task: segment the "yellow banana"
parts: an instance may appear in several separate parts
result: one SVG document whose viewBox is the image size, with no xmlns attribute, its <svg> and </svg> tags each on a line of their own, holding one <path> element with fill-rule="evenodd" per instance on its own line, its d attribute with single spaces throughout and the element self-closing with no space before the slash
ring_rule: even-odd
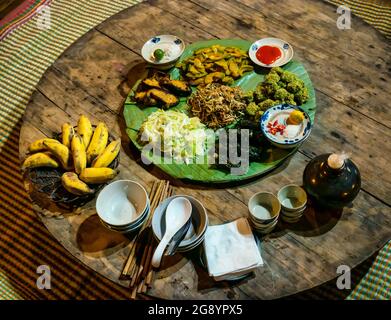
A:
<svg viewBox="0 0 391 320">
<path fill-rule="evenodd" d="M 86 164 L 87 164 L 85 147 L 82 138 L 77 134 L 75 134 L 72 138 L 71 144 L 71 148 L 73 159 L 74 168 L 76 173 L 79 174 L 83 171 L 82 170 L 86 168 Z"/>
<path fill-rule="evenodd" d="M 22 170 L 25 170 L 26 168 L 45 167 L 51 167 L 56 168 L 59 166 L 58 162 L 54 159 L 49 154 L 43 153 L 35 153 L 25 159 L 22 165 Z"/>
<path fill-rule="evenodd" d="M 72 137 L 74 133 L 74 130 L 72 126 L 68 123 L 64 123 L 62 126 L 62 142 L 66 147 L 70 148 L 71 146 Z"/>
<path fill-rule="evenodd" d="M 79 176 L 80 179 L 86 183 L 97 184 L 104 183 L 112 179 L 117 175 L 118 171 L 110 168 L 87 168 L 83 170 Z"/>
<path fill-rule="evenodd" d="M 48 141 L 44 141 L 43 143 L 52 154 L 59 160 L 61 164 L 64 169 L 69 169 L 69 150 L 66 146 L 61 143 L 57 141 L 56 142 Z"/>
<path fill-rule="evenodd" d="M 116 140 L 111 142 L 106 148 L 93 162 L 92 167 L 97 168 L 104 167 L 108 167 L 112 161 L 116 158 L 120 150 L 121 145 L 121 141 L 122 140 L 118 139 Z"/>
<path fill-rule="evenodd" d="M 92 126 L 90 120 L 85 115 L 81 115 L 79 119 L 77 128 L 77 132 L 80 136 L 82 139 L 86 149 L 88 148 L 93 132 Z"/>
<path fill-rule="evenodd" d="M 30 153 L 32 153 L 47 150 L 47 147 L 42 143 L 45 141 L 59 142 L 57 140 L 48 138 L 44 138 L 35 141 L 29 145 L 28 149 Z"/>
<path fill-rule="evenodd" d="M 97 126 L 93 135 L 90 143 L 87 149 L 87 163 L 91 163 L 95 158 L 103 152 L 106 147 L 108 140 L 108 130 L 106 126 L 103 122 L 100 122 Z"/>
<path fill-rule="evenodd" d="M 88 194 L 93 192 L 88 186 L 88 185 L 81 181 L 78 177 L 74 172 L 67 172 L 62 175 L 61 180 L 63 187 L 69 192 L 76 195 L 83 195 Z"/>
</svg>

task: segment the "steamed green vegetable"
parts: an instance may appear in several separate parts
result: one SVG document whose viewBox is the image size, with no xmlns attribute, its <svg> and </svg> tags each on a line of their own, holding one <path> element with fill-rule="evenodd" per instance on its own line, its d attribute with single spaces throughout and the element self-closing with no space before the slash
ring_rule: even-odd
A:
<svg viewBox="0 0 391 320">
<path fill-rule="evenodd" d="M 303 81 L 297 77 L 293 72 L 286 71 L 279 67 L 270 69 L 272 70 L 265 76 L 265 80 L 257 86 L 253 93 L 247 97 L 248 103 L 246 109 L 247 114 L 256 120 L 260 118 L 265 110 L 275 105 L 286 103 L 293 105 L 302 105 L 308 100 L 309 96 L 308 90 L 305 86 Z"/>
</svg>

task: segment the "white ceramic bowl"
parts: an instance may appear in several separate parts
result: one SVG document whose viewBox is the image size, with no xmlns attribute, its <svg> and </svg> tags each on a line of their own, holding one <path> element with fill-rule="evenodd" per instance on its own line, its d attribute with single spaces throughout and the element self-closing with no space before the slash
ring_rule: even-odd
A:
<svg viewBox="0 0 391 320">
<path fill-rule="evenodd" d="M 312 128 L 312 124 L 308 113 L 304 111 L 301 107 L 287 104 L 281 104 L 272 107 L 265 111 L 260 120 L 260 124 L 261 130 L 266 139 L 271 142 L 274 146 L 285 149 L 295 148 L 307 139 L 310 134 Z M 286 136 L 285 133 L 281 136 L 278 132 L 274 135 L 270 133 L 268 127 L 268 123 L 273 123 L 276 121 L 281 124 L 288 126 L 286 122 L 290 114 L 293 110 L 300 110 L 304 115 L 304 119 L 302 123 L 298 125 L 289 125 L 294 131 L 294 136 Z"/>
<path fill-rule="evenodd" d="M 277 38 L 264 38 L 254 42 L 249 49 L 249 56 L 252 61 L 256 64 L 260 66 L 268 68 L 277 67 L 281 66 L 287 63 L 293 58 L 294 52 L 292 46 L 287 42 Z M 265 64 L 260 61 L 256 56 L 256 54 L 259 48 L 266 45 L 276 47 L 280 49 L 281 53 L 281 57 L 272 64 Z"/>
<path fill-rule="evenodd" d="M 152 223 L 152 229 L 155 236 L 159 241 L 161 240 L 166 228 L 165 223 L 165 217 L 166 209 L 172 200 L 177 197 L 185 197 L 191 202 L 192 206 L 192 226 L 190 227 L 188 232 L 178 247 L 178 251 L 182 252 L 187 251 L 193 249 L 200 244 L 203 240 L 208 224 L 208 219 L 207 212 L 204 206 L 196 199 L 190 196 L 186 195 L 175 195 L 164 200 L 155 210 L 153 214 Z"/>
<path fill-rule="evenodd" d="M 270 232 L 274 229 L 277 224 L 281 209 L 281 205 L 276 196 L 271 193 L 267 192 L 260 192 L 255 194 L 250 198 L 248 203 L 250 223 L 255 230 L 260 233 L 265 234 Z"/>
<path fill-rule="evenodd" d="M 131 229 L 136 229 L 142 225 L 148 217 L 150 213 L 150 208 L 148 205 L 146 209 L 134 222 L 125 226 L 117 226 L 109 224 L 100 219 L 100 220 L 104 225 L 113 230 L 121 231 L 125 231 Z"/>
<path fill-rule="evenodd" d="M 250 218 L 255 221 L 265 226 L 277 220 L 281 209 L 281 205 L 276 196 L 271 193 L 267 192 L 258 192 L 249 199 L 248 206 L 250 214 Z"/>
<path fill-rule="evenodd" d="M 185 48 L 185 44 L 183 40 L 173 35 L 157 35 L 148 40 L 143 46 L 141 52 L 144 59 L 149 63 L 160 69 L 168 69 L 174 66 L 176 62 L 182 54 Z M 157 61 L 154 57 L 153 52 L 158 49 L 164 50 L 165 54 L 161 60 Z"/>
<path fill-rule="evenodd" d="M 276 226 L 278 222 L 278 220 L 277 220 L 266 228 L 256 226 L 252 220 L 250 223 L 250 224 L 256 232 L 263 234 L 266 234 L 272 231 L 273 231 Z"/>
<path fill-rule="evenodd" d="M 296 217 L 303 214 L 306 208 L 306 206 L 303 207 L 303 208 L 297 211 L 286 211 L 282 209 L 280 215 L 283 215 L 289 217 Z"/>
<path fill-rule="evenodd" d="M 281 219 L 286 222 L 289 223 L 295 223 L 299 221 L 303 215 L 304 214 L 301 214 L 295 217 L 290 217 L 283 215 L 281 215 Z"/>
<path fill-rule="evenodd" d="M 278 191 L 277 197 L 281 204 L 282 210 L 285 212 L 297 212 L 301 210 L 306 206 L 307 200 L 307 195 L 304 189 L 297 185 L 292 185 L 285 186 Z"/>
<path fill-rule="evenodd" d="M 120 227 L 127 228 L 134 224 L 138 223 L 149 206 L 149 200 L 147 192 L 143 186 L 137 182 L 129 180 L 119 180 L 109 184 L 102 189 L 98 196 L 96 203 L 96 208 L 99 218 L 108 225 L 114 227 Z"/>
</svg>

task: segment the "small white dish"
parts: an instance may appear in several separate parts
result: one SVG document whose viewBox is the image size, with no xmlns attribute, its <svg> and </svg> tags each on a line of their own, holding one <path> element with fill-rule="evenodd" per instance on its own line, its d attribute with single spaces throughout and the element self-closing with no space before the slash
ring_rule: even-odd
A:
<svg viewBox="0 0 391 320">
<path fill-rule="evenodd" d="M 294 53 L 292 46 L 287 42 L 277 38 L 264 38 L 254 42 L 249 49 L 249 56 L 252 61 L 256 64 L 260 66 L 268 68 L 277 67 L 287 64 L 293 57 Z M 277 47 L 281 53 L 281 57 L 274 62 L 270 64 L 265 64 L 260 61 L 256 56 L 257 51 L 263 46 L 268 46 Z"/>
<path fill-rule="evenodd" d="M 135 181 L 127 180 L 119 180 L 106 185 L 99 194 L 96 203 L 96 208 L 99 218 L 108 225 L 116 227 L 120 227 L 127 228 L 136 223 L 139 222 L 139 218 L 144 214 L 147 209 L 149 204 L 149 200 L 147 192 L 143 186 Z"/>
<path fill-rule="evenodd" d="M 117 226 L 109 224 L 105 222 L 101 219 L 100 220 L 102 223 L 104 225 L 110 229 L 118 231 L 126 231 L 130 229 L 132 230 L 137 228 L 143 224 L 148 217 L 150 213 L 150 207 L 148 206 L 146 210 L 133 222 L 132 223 L 125 226 Z"/>
<path fill-rule="evenodd" d="M 113 231 L 118 232 L 124 234 L 131 233 L 139 229 L 140 229 L 143 224 L 147 219 L 150 213 L 149 208 L 148 209 L 146 212 L 146 216 L 145 214 L 142 219 L 136 223 L 130 225 L 130 226 L 123 228 L 119 228 L 111 226 L 107 224 L 102 220 L 100 218 L 101 223 L 107 228 Z"/>
<path fill-rule="evenodd" d="M 265 111 L 260 120 L 261 131 L 262 131 L 264 135 L 274 146 L 285 149 L 294 148 L 296 147 L 308 138 L 312 128 L 312 124 L 308 113 L 304 111 L 301 107 L 287 104 L 281 104 L 272 107 Z M 301 123 L 297 125 L 287 124 L 287 120 L 290 114 L 293 110 L 300 110 L 304 115 L 304 119 Z M 292 131 L 285 129 L 281 135 L 278 131 L 276 134 L 272 134 L 268 126 L 269 123 L 273 124 L 276 123 L 284 125 L 287 128 L 291 127 L 295 127 L 294 134 L 295 135 L 291 135 Z"/>
<path fill-rule="evenodd" d="M 141 52 L 144 59 L 149 63 L 160 69 L 167 69 L 175 65 L 176 62 L 182 54 L 185 48 L 185 44 L 183 40 L 173 35 L 157 35 L 148 40 L 143 46 Z M 163 50 L 164 54 L 163 58 L 160 60 L 156 60 L 154 56 L 154 52 L 158 49 Z"/>
</svg>

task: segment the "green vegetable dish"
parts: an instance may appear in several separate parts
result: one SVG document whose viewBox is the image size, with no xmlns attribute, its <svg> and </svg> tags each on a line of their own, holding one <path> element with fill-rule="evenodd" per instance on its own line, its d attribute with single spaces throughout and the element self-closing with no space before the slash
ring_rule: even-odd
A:
<svg viewBox="0 0 391 320">
<path fill-rule="evenodd" d="M 255 120 L 257 121 L 262 115 L 264 111 L 273 106 L 283 103 L 287 103 L 293 105 L 301 105 L 307 102 L 309 98 L 309 93 L 303 81 L 297 77 L 293 72 L 286 71 L 279 67 L 272 68 L 272 69 L 265 77 L 264 81 L 259 84 L 254 91 L 246 95 L 248 103 L 246 110 L 247 114 Z"/>
</svg>

